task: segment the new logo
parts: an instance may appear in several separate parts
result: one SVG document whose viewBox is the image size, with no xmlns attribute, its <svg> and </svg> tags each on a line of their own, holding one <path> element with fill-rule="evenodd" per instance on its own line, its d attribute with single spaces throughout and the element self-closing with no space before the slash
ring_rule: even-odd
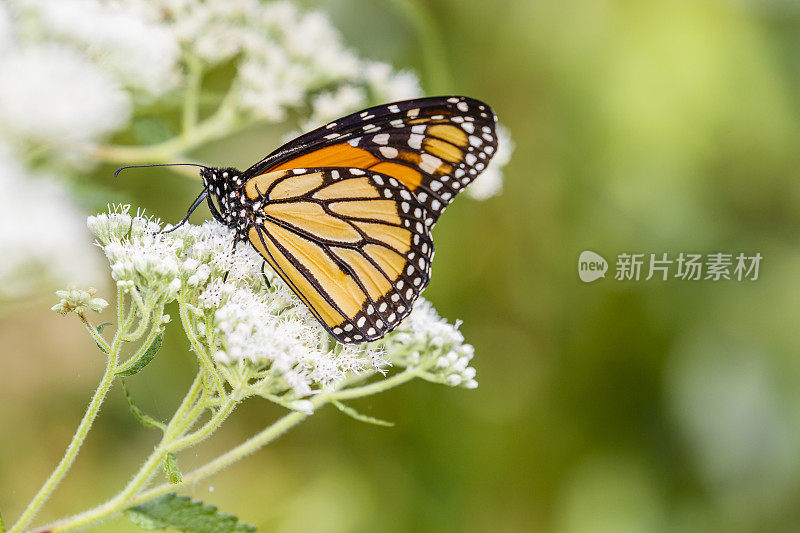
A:
<svg viewBox="0 0 800 533">
<path fill-rule="evenodd" d="M 600 278 L 604 278 L 608 268 L 608 263 L 602 256 L 592 251 L 586 250 L 580 254 L 578 262 L 578 274 L 581 280 L 587 283 L 592 282 Z"/>
</svg>

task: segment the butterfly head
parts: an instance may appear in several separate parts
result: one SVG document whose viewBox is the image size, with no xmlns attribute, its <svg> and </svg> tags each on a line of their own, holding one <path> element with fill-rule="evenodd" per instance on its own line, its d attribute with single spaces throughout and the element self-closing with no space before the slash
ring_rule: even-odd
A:
<svg viewBox="0 0 800 533">
<path fill-rule="evenodd" d="M 220 197 L 238 189 L 244 184 L 240 171 L 234 168 L 224 168 L 206 167 L 201 170 L 201 176 L 204 186 L 208 189 L 210 193 Z"/>
<path fill-rule="evenodd" d="M 209 204 L 216 219 L 237 231 L 238 238 L 243 240 L 251 222 L 250 210 L 242 190 L 246 180 L 242 179 L 242 172 L 234 168 L 218 168 L 211 167 L 201 170 L 201 176 L 203 183 L 209 194 Z M 210 201 L 212 196 L 219 207 L 219 213 Z"/>
</svg>

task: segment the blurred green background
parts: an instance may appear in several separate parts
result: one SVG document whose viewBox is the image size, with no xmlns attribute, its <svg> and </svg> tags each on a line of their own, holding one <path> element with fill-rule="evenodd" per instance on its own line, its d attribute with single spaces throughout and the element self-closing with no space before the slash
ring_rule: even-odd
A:
<svg viewBox="0 0 800 533">
<path fill-rule="evenodd" d="M 492 2 L 441 0 L 420 3 L 335 0 L 319 4 L 361 54 L 419 71 L 427 94 L 463 93 L 488 101 L 511 131 L 517 148 L 507 169 L 504 194 L 483 203 L 462 199 L 454 203 L 434 231 L 437 248 L 433 279 L 425 294 L 445 318 L 464 320 L 462 331 L 475 348 L 480 387 L 472 392 L 419 382 L 355 404 L 362 412 L 396 422 L 390 429 L 360 424 L 329 407 L 260 452 L 187 492 L 270 532 L 454 531 L 478 532 L 797 531 L 800 527 L 800 341 L 798 334 L 800 197 L 800 8 L 796 2 L 773 0 L 637 2 L 590 0 Z M 96 349 L 78 323 L 47 312 L 48 301 L 39 312 L 0 320 L 3 361 L 0 384 L 0 512 L 15 518 L 61 456 L 103 367 Z M 52 519 L 87 507 L 114 492 L 156 442 L 156 434 L 139 428 L 115 389 L 75 467 L 38 520 Z M 758 281 L 614 281 L 613 275 L 588 285 L 577 279 L 577 256 L 589 248 L 612 262 L 619 253 L 760 253 L 764 256 Z M 193 361 L 175 327 L 156 361 L 130 385 L 143 409 L 164 418 L 171 413 L 193 376 Z M 113 189 L 113 196 L 170 220 L 178 219 L 196 193 L 197 183 L 166 171 L 132 175 L 108 185 L 109 166 L 92 178 Z M 216 436 L 180 463 L 184 470 L 233 445 L 280 415 L 281 409 L 254 400 L 241 408 Z M 278 144 L 278 133 L 257 132 L 203 149 L 203 160 L 247 166 Z M 134 531 L 121 520 L 101 525 L 100 531 Z"/>
</svg>

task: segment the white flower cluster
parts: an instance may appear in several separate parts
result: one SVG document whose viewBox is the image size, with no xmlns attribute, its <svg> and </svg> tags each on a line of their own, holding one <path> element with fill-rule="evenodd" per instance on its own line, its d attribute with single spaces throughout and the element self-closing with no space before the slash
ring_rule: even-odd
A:
<svg viewBox="0 0 800 533">
<path fill-rule="evenodd" d="M 146 301 L 154 295 L 164 304 L 177 299 L 197 309 L 197 334 L 206 344 L 217 364 L 231 366 L 246 363 L 256 368 L 268 368 L 282 377 L 282 381 L 271 383 L 276 389 L 265 392 L 276 393 L 290 389 L 298 396 L 305 396 L 322 387 L 328 387 L 349 375 L 370 371 L 382 371 L 386 363 L 380 349 L 337 345 L 329 347 L 329 337 L 304 306 L 283 283 L 273 278 L 272 288 L 267 291 L 262 281 L 261 258 L 253 248 L 243 244 L 233 248 L 233 235 L 226 227 L 212 220 L 199 226 L 185 225 L 170 233 L 158 233 L 162 226 L 157 220 L 129 214 L 129 206 L 112 206 L 108 212 L 89 217 L 88 224 L 108 258 L 112 274 L 118 285 L 128 291 L 137 293 Z"/>
<path fill-rule="evenodd" d="M 439 381 L 452 386 L 460 386 L 471 389 L 477 387 L 476 369 L 468 365 L 475 354 L 472 345 L 465 343 L 464 338 L 458 328 L 459 322 L 453 325 L 441 318 L 431 304 L 421 297 L 415 304 L 411 313 L 398 327 L 393 334 L 387 337 L 386 345 L 387 353 L 391 360 L 402 366 L 418 366 L 424 359 L 435 358 L 435 364 L 430 372 Z"/>
<path fill-rule="evenodd" d="M 269 369 L 283 378 L 273 383 L 274 389 L 262 392 L 273 394 L 291 390 L 300 398 L 322 388 L 332 386 L 349 376 L 367 372 L 384 372 L 387 365 L 412 366 L 430 360 L 430 372 L 440 383 L 475 388 L 475 371 L 468 364 L 473 352 L 457 328 L 440 318 L 429 302 L 420 299 L 407 319 L 393 332 L 380 341 L 369 345 L 347 346 L 333 342 L 306 307 L 268 267 L 263 274 L 272 276 L 270 289 L 262 282 L 262 259 L 250 245 L 242 244 L 233 248 L 233 234 L 224 226 L 212 220 L 199 226 L 185 225 L 169 233 L 162 233 L 159 221 L 130 213 L 130 206 L 111 206 L 108 212 L 89 217 L 88 224 L 108 258 L 113 277 L 119 286 L 145 300 L 156 297 L 164 304 L 177 299 L 183 304 L 189 304 L 195 313 L 197 335 L 204 341 L 217 365 L 231 367 L 247 363 L 258 369 Z"/>
<path fill-rule="evenodd" d="M 100 278 L 102 272 L 100 263 L 93 250 L 84 225 L 85 215 L 72 203 L 67 190 L 62 184 L 44 175 L 27 171 L 0 137 L 0 189 L 3 194 L 3 206 L 0 210 L 0 299 L 21 299 L 49 284 L 65 283 L 89 284 Z"/>
<path fill-rule="evenodd" d="M 289 110 L 305 111 L 310 107 L 313 120 L 303 126 L 314 125 L 356 110 L 371 101 L 395 100 L 420 96 L 421 90 L 418 79 L 411 73 L 395 73 L 389 65 L 359 58 L 356 52 L 344 45 L 341 35 L 332 25 L 327 16 L 317 11 L 303 12 L 288 1 L 264 2 L 257 0 L 211 0 L 201 1 L 169 0 L 102 0 L 103 5 L 145 20 L 147 24 L 166 29 L 174 47 L 179 47 L 208 67 L 235 60 L 236 72 L 232 87 L 238 92 L 238 106 L 261 119 L 276 122 L 285 120 Z"/>
<path fill-rule="evenodd" d="M 108 302 L 101 298 L 95 296 L 97 290 L 92 287 L 86 290 L 75 288 L 56 291 L 56 295 L 62 300 L 50 309 L 63 315 L 71 312 L 81 315 L 85 315 L 88 311 L 101 312 L 104 308 L 108 306 Z"/>
<path fill-rule="evenodd" d="M 329 387 L 345 378 L 349 374 L 359 374 L 366 371 L 381 371 L 386 363 L 382 358 L 379 350 L 339 345 L 334 350 L 327 347 L 327 335 L 297 299 L 279 282 L 272 291 L 255 291 L 248 287 L 221 282 L 218 278 L 199 297 L 204 306 L 212 308 L 216 336 L 206 335 L 208 340 L 216 339 L 214 358 L 220 364 L 231 365 L 245 360 L 259 367 L 268 364 L 282 375 L 286 385 L 301 397 L 311 394 L 316 386 Z"/>
</svg>

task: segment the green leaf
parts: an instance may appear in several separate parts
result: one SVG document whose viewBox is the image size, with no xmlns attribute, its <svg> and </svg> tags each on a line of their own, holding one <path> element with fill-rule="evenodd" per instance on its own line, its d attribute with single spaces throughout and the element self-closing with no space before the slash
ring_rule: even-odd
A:
<svg viewBox="0 0 800 533">
<path fill-rule="evenodd" d="M 152 361 L 159 349 L 161 348 L 163 340 L 163 331 L 158 333 L 146 350 L 134 363 L 131 367 L 116 373 L 116 375 L 125 377 L 133 375 L 139 372 Z"/>
<path fill-rule="evenodd" d="M 187 533 L 247 533 L 256 531 L 253 526 L 239 523 L 237 518 L 233 516 L 219 513 L 216 507 L 206 505 L 201 502 L 192 502 L 190 498 L 172 493 L 160 497 L 128 509 L 124 511 L 124 515 L 135 524 L 146 530 L 156 530 L 172 527 Z"/>
<path fill-rule="evenodd" d="M 6 531 L 6 530 L 2 517 L 1 513 L 0 516 L 0 533 L 5 533 Z"/>
<path fill-rule="evenodd" d="M 164 459 L 164 469 L 168 479 L 170 483 L 175 484 L 182 482 L 182 473 L 178 470 L 177 461 L 177 457 L 171 452 L 169 452 Z"/>
<path fill-rule="evenodd" d="M 134 402 L 128 390 L 124 379 L 121 379 L 122 387 L 125 398 L 133 415 L 143 426 L 158 429 L 165 431 L 166 429 L 166 425 L 143 412 Z"/>
<path fill-rule="evenodd" d="M 109 322 L 105 323 L 103 323 L 97 326 L 96 330 L 102 337 L 102 332 L 105 327 L 112 324 Z M 99 342 L 95 342 L 100 350 L 105 353 L 108 354 L 108 352 Z"/>
<path fill-rule="evenodd" d="M 348 406 L 337 400 L 333 400 L 332 402 L 340 411 L 353 418 L 359 421 L 380 426 L 390 427 L 394 426 L 394 423 L 365 415 L 360 413 L 351 407 Z"/>
</svg>

